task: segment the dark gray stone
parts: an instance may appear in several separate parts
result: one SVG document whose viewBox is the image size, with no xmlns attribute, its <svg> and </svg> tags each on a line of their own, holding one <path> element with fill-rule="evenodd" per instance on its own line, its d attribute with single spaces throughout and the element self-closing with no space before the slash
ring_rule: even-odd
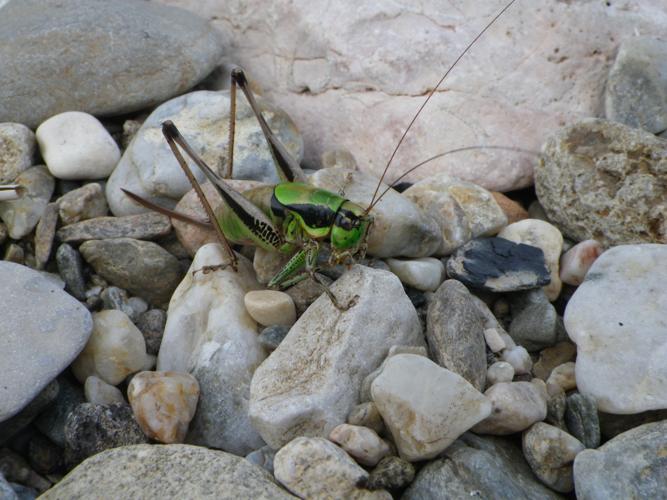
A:
<svg viewBox="0 0 667 500">
<path fill-rule="evenodd" d="M 586 448 L 598 448 L 601 439 L 600 432 L 600 424 L 597 409 L 597 403 L 594 398 L 578 393 L 573 393 L 567 397 L 567 404 L 564 417 L 568 432 L 577 438 L 584 444 Z"/>
<path fill-rule="evenodd" d="M 507 439 L 477 436 L 467 432 L 443 453 L 444 457 L 430 462 L 420 470 L 411 486 L 406 490 L 402 498 L 408 500 L 440 500 L 470 498 L 472 494 L 480 498 L 543 499 L 556 499 L 561 497 L 537 481 L 518 447 Z"/>
<path fill-rule="evenodd" d="M 21 491 L 20 486 L 25 486 L 38 492 L 43 492 L 51 486 L 51 482 L 46 479 L 34 471 L 23 457 L 14 452 L 8 448 L 0 448 L 0 477 L 4 476 L 5 480 L 11 484 L 13 490 L 22 498 L 20 495 L 29 493 L 29 491 Z"/>
<path fill-rule="evenodd" d="M 66 284 L 66 290 L 75 297 L 80 300 L 85 300 L 86 296 L 85 278 L 83 268 L 83 263 L 79 252 L 70 245 L 63 243 L 58 248 L 56 252 L 56 262 L 59 274 Z"/>
<path fill-rule="evenodd" d="M 113 286 L 109 286 L 103 290 L 99 297 L 102 299 L 104 309 L 113 309 L 123 311 L 132 321 L 134 312 L 131 306 L 128 305 L 128 295 L 126 291 L 120 288 Z"/>
<path fill-rule="evenodd" d="M 274 462 L 275 454 L 278 452 L 267 445 L 248 454 L 245 458 L 250 462 L 261 467 L 266 470 L 273 475 L 274 469 Z"/>
<path fill-rule="evenodd" d="M 415 474 L 415 468 L 411 463 L 399 457 L 393 456 L 389 456 L 382 459 L 370 473 L 366 487 L 369 489 L 385 489 L 392 490 L 404 488 L 410 484 L 414 480 Z"/>
<path fill-rule="evenodd" d="M 156 355 L 158 354 L 164 332 L 167 316 L 165 311 L 161 309 L 151 309 L 140 314 L 136 323 L 136 325 L 142 333 L 146 342 L 146 349 L 148 354 Z"/>
<path fill-rule="evenodd" d="M 47 474 L 56 472 L 61 469 L 64 464 L 63 459 L 63 449 L 55 444 L 41 433 L 35 433 L 30 439 L 28 447 L 28 458 L 31 465 L 39 474 Z"/>
<path fill-rule="evenodd" d="M 0 18 L 0 65 L 3 69 L 0 79 L 0 122 L 11 121 L 35 127 L 48 117 L 64 111 L 77 110 L 97 115 L 120 114 L 151 106 L 188 89 L 208 74 L 219 61 L 222 53 L 219 37 L 206 21 L 186 11 L 153 3 L 122 0 L 21 0 L 4 5 Z"/>
<path fill-rule="evenodd" d="M 550 276 L 544 260 L 544 255 L 541 249 L 528 245 L 515 243 L 502 238 L 478 238 L 468 242 L 458 249 L 447 261 L 447 275 L 462 282 L 468 287 L 494 292 L 510 292 L 540 287 L 550 283 Z"/>
<path fill-rule="evenodd" d="M 546 300 L 544 302 L 532 304 L 526 307 L 515 315 L 512 320 L 509 329 L 509 334 L 517 344 L 523 346 L 529 351 L 537 351 L 554 345 L 559 341 L 564 340 L 566 336 L 562 318 L 558 315 L 554 306 Z"/>
<path fill-rule="evenodd" d="M 272 351 L 276 349 L 280 343 L 285 337 L 289 331 L 289 327 L 281 325 L 275 325 L 264 328 L 259 335 L 259 341 L 261 345 L 269 351 Z"/>
<path fill-rule="evenodd" d="M 87 403 L 82 403 L 69 414 L 65 427 L 65 461 L 70 466 L 76 465 L 85 459 L 106 449 L 149 442 L 134 418 L 131 408 L 125 403 L 115 403 L 106 405 Z"/>
<path fill-rule="evenodd" d="M 464 378 L 480 391 L 484 391 L 486 379 L 486 345 L 484 337 L 485 318 L 479 311 L 478 304 L 468 290 L 461 282 L 454 280 L 447 280 L 431 295 L 428 306 L 426 334 L 432 357 L 439 365 L 452 371 Z"/>
<path fill-rule="evenodd" d="M 20 412 L 9 419 L 0 423 L 0 445 L 4 444 L 26 427 L 49 405 L 55 400 L 59 391 L 59 385 L 57 381 L 53 380 L 24 408 Z"/>
<path fill-rule="evenodd" d="M 152 212 L 120 217 L 97 217 L 65 226 L 58 230 L 57 235 L 62 242 L 76 243 L 89 240 L 99 240 L 121 238 L 129 238 L 145 240 L 152 240 L 169 234 L 171 230 L 171 223 L 168 217 Z"/>
<path fill-rule="evenodd" d="M 644 37 L 629 37 L 621 43 L 614 63 L 609 73 L 605 93 L 605 114 L 607 119 L 645 130 L 655 134 L 667 130 L 667 41 Z"/>
<path fill-rule="evenodd" d="M 596 450 L 587 449 L 577 455 L 574 464 L 574 478 L 578 500 L 605 500 L 611 498 L 641 498 L 652 499 L 665 498 L 667 487 L 667 420 L 659 422 L 642 425 L 617 436 Z"/>
<path fill-rule="evenodd" d="M 178 260 L 172 255 L 155 243 L 125 238 L 109 240 L 91 240 L 82 244 L 80 250 L 85 260 L 94 268 L 96 272 L 110 282 L 139 296 L 154 304 L 163 304 L 169 301 L 172 293 L 181 280 L 183 274 Z"/>
<path fill-rule="evenodd" d="M 564 430 L 568 430 L 565 421 L 565 414 L 567 403 L 566 395 L 562 390 L 553 395 L 551 395 L 547 401 L 547 415 L 545 419 L 546 422 L 559 428 Z M 574 434 L 576 438 L 579 437 Z"/>
<path fill-rule="evenodd" d="M 667 409 L 652 410 L 635 414 L 622 415 L 612 414 L 598 411 L 601 433 L 605 440 L 611 439 L 618 435 L 641 425 L 658 421 L 667 420 Z"/>
<path fill-rule="evenodd" d="M 35 422 L 37 428 L 59 446 L 64 447 L 65 443 L 65 436 L 64 431 L 67 418 L 70 413 L 79 405 L 85 401 L 82 387 L 78 383 L 74 382 L 67 376 L 61 376 L 58 380 L 58 393 L 54 402 L 46 411 L 42 412 Z"/>
</svg>

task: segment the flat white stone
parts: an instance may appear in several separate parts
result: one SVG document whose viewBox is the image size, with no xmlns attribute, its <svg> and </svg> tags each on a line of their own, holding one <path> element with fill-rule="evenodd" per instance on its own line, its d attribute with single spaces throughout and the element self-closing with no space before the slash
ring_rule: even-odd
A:
<svg viewBox="0 0 667 500">
<path fill-rule="evenodd" d="M 43 122 L 36 130 L 36 137 L 42 155 L 50 172 L 54 177 L 68 180 L 99 179 L 108 177 L 115 167 L 120 158 L 120 151 L 118 146 L 102 124 L 92 115 L 75 110 L 55 115 Z"/>
<path fill-rule="evenodd" d="M 397 275 L 402 282 L 418 290 L 427 291 L 435 291 L 443 281 L 445 276 L 445 271 L 444 264 L 438 259 L 430 257 L 408 260 L 402 260 L 390 258 L 386 259 L 386 262 L 393 273 Z"/>
<path fill-rule="evenodd" d="M 503 339 L 503 338 L 496 328 L 488 328 L 484 330 L 484 335 L 486 343 L 490 350 L 495 353 L 499 352 L 508 347 Z"/>
<path fill-rule="evenodd" d="M 284 292 L 273 290 L 254 290 L 245 294 L 244 301 L 246 308 L 255 321 L 265 326 L 279 325 L 288 326 L 293 325 L 296 320 L 296 310 L 294 302 L 290 295 Z"/>
<path fill-rule="evenodd" d="M 605 252 L 593 263 L 585 278 L 568 303 L 564 316 L 564 324 L 570 338 L 577 344 L 576 381 L 580 393 L 596 398 L 599 411 L 620 414 L 631 414 L 650 410 L 667 408 L 667 326 L 665 319 L 667 304 L 667 244 L 619 245 Z"/>
</svg>

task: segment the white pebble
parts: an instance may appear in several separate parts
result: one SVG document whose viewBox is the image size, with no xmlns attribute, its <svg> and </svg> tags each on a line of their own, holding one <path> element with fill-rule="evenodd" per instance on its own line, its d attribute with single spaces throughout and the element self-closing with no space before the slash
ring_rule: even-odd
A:
<svg viewBox="0 0 667 500">
<path fill-rule="evenodd" d="M 374 430 L 361 426 L 346 424 L 340 424 L 333 429 L 329 435 L 329 439 L 341 447 L 360 464 L 373 467 L 383 458 L 391 453 L 391 449 L 387 442 L 380 438 Z"/>
<path fill-rule="evenodd" d="M 116 143 L 101 123 L 93 116 L 82 112 L 70 111 L 53 116 L 42 123 L 36 130 L 36 136 L 40 150 L 49 170 L 54 177 L 70 180 L 99 179 L 108 177 L 114 169 L 120 158 L 120 151 Z"/>
<path fill-rule="evenodd" d="M 515 371 L 512 365 L 504 361 L 500 361 L 492 364 L 487 370 L 487 386 L 490 386 L 499 383 L 512 381 L 514 377 Z"/>
<path fill-rule="evenodd" d="M 495 353 L 499 352 L 508 347 L 503 339 L 503 338 L 496 328 L 489 328 L 484 330 L 484 335 L 486 343 L 490 350 Z"/>
<path fill-rule="evenodd" d="M 554 368 L 551 373 L 546 382 L 549 395 L 553 395 L 559 393 L 561 390 L 565 392 L 576 389 L 575 362 L 567 362 Z"/>
<path fill-rule="evenodd" d="M 586 274 L 593 263 L 603 252 L 602 244 L 593 239 L 580 242 L 563 254 L 560 261 L 560 277 L 563 282 L 572 285 L 579 286 L 583 281 Z"/>
<path fill-rule="evenodd" d="M 533 363 L 529 353 L 523 346 L 516 346 L 505 350 L 501 354 L 501 359 L 506 362 L 512 365 L 516 374 L 518 375 L 530 373 Z"/>
<path fill-rule="evenodd" d="M 90 376 L 85 380 L 84 389 L 84 393 L 87 401 L 94 404 L 101 404 L 124 403 L 125 401 L 121 391 L 116 387 L 107 383 L 101 379 L 95 376 Z"/>
<path fill-rule="evenodd" d="M 271 290 L 259 290 L 246 293 L 244 299 L 245 307 L 252 318 L 259 323 L 265 326 L 279 325 L 290 326 L 294 324 L 296 320 L 296 308 L 293 299 L 287 293 Z"/>
<path fill-rule="evenodd" d="M 417 258 L 419 259 L 402 260 L 391 258 L 386 259 L 386 262 L 393 273 L 405 284 L 419 290 L 426 291 L 435 291 L 444 280 L 445 274 L 445 269 L 443 263 L 438 259 L 430 257 Z"/>
</svg>

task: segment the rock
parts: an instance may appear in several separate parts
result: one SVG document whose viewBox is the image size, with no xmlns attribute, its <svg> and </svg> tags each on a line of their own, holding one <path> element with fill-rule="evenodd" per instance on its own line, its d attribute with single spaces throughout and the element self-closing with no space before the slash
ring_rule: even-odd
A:
<svg viewBox="0 0 667 500">
<path fill-rule="evenodd" d="M 516 375 L 529 374 L 533 365 L 530 355 L 524 347 L 520 346 L 513 346 L 502 351 L 501 356 L 501 360 L 510 364 L 514 369 Z"/>
<path fill-rule="evenodd" d="M 205 21 L 180 9 L 123 0 L 104 4 L 88 0 L 72 0 L 64 4 L 54 1 L 44 2 L 32 0 L 23 2 L 13 2 L 4 7 L 0 29 L 2 33 L 0 58 L 6 70 L 0 84 L 6 96 L 0 109 L 0 121 L 14 121 L 35 127 L 45 119 L 63 111 L 79 110 L 96 115 L 122 114 L 152 106 L 171 96 L 184 92 L 208 74 L 219 60 L 222 50 L 217 34 Z"/>
<path fill-rule="evenodd" d="M 2 448 L 0 451 L 0 476 L 9 481 L 11 487 L 20 499 L 26 498 L 33 499 L 41 492 L 45 491 L 51 486 L 51 482 L 38 474 L 33 470 L 23 457 L 10 450 L 9 448 Z M 19 482 L 24 484 L 18 484 Z"/>
<path fill-rule="evenodd" d="M 182 270 L 177 259 L 155 243 L 127 238 L 118 238 L 110 240 L 93 240 L 87 241 L 80 246 L 80 251 L 85 259 L 95 270 L 99 274 L 110 282 L 135 294 L 144 297 L 151 303 L 160 304 L 167 302 L 182 277 Z"/>
<path fill-rule="evenodd" d="M 406 500 L 452 498 L 468 498 L 472 493 L 482 498 L 528 498 L 556 500 L 561 497 L 537 481 L 521 453 L 514 443 L 502 438 L 483 437 L 468 433 L 463 436 L 445 452 L 443 457 L 430 462 L 420 470 L 411 486 L 406 490 L 403 496 Z"/>
<path fill-rule="evenodd" d="M 251 386 L 250 414 L 254 426 L 270 446 L 277 449 L 296 435 L 327 436 L 334 427 L 343 422 L 352 408 L 359 403 L 359 387 L 364 377 L 377 367 L 392 345 L 423 345 L 424 341 L 416 311 L 405 294 L 399 281 L 392 273 L 356 265 L 331 287 L 331 291 L 344 305 L 357 295 L 357 304 L 344 312 L 336 309 L 327 296 L 320 297 L 301 317 L 275 351 L 256 371 Z M 391 305 L 387 303 L 386 297 L 392 297 Z"/>
<path fill-rule="evenodd" d="M 538 478 L 545 484 L 556 491 L 564 493 L 571 492 L 574 488 L 572 465 L 578 453 L 585 449 L 584 445 L 574 437 L 554 426 L 539 422 L 535 424 L 523 434 L 522 442 L 524 454 L 531 468 Z"/>
<path fill-rule="evenodd" d="M 355 425 L 345 424 L 340 424 L 333 429 L 329 435 L 329 439 L 340 446 L 344 450 L 353 458 L 362 465 L 374 467 L 384 457 L 391 454 L 391 449 L 387 442 L 380 438 L 375 431 L 369 428 Z"/>
<path fill-rule="evenodd" d="M 547 222 L 535 219 L 527 219 L 511 224 L 498 233 L 498 236 L 517 243 L 521 243 L 539 248 L 543 251 L 545 262 L 550 273 L 550 283 L 544 287 L 545 292 L 549 301 L 554 301 L 560 293 L 562 287 L 562 283 L 559 276 L 559 261 L 563 246 L 563 238 L 559 230 L 554 226 Z"/>
<path fill-rule="evenodd" d="M 112 385 L 116 385 L 123 381 L 128 375 L 141 370 L 146 361 L 146 353 L 145 342 L 141 333 L 134 325 L 126 314 L 117 310 L 104 310 L 93 314 L 93 332 L 84 349 L 72 365 L 72 370 L 79 382 L 84 383 L 87 378 L 94 375 Z"/>
<path fill-rule="evenodd" d="M 3 382 L 0 388 L 0 421 L 4 421 L 21 410 L 50 382 L 69 365 L 84 347 L 92 331 L 92 322 L 90 314 L 81 304 L 40 274 L 23 266 L 6 262 L 0 262 L 0 318 L 0 336 L 3 340 L 4 349 L 0 349 L 0 364 L 3 368 Z"/>
<path fill-rule="evenodd" d="M 415 468 L 411 463 L 399 457 L 393 456 L 389 456 L 382 459 L 378 464 L 371 472 L 368 479 L 367 486 L 370 489 L 400 489 L 405 487 L 413 481 L 415 474 Z"/>
<path fill-rule="evenodd" d="M 486 356 L 484 334 L 484 316 L 479 312 L 477 304 L 468 290 L 461 282 L 454 280 L 446 280 L 431 297 L 428 305 L 426 334 L 432 357 L 441 366 L 450 370 L 464 378 L 479 391 L 484 390 L 486 375 Z"/>
<path fill-rule="evenodd" d="M 16 435 L 29 426 L 31 422 L 55 400 L 59 391 L 59 385 L 57 381 L 53 380 L 36 395 L 34 399 L 27 404 L 23 409 L 12 417 L 0 423 L 0 444 L 6 443 Z"/>
<path fill-rule="evenodd" d="M 202 499 L 220 499 L 229 500 L 241 498 L 272 499 L 288 499 L 293 497 L 276 485 L 269 474 L 240 457 L 225 452 L 187 445 L 149 445 L 143 444 L 107 450 L 89 458 L 72 471 L 61 481 L 44 495 L 44 500 L 81 497 L 134 498 L 138 497 L 165 498 L 171 497 L 184 498 L 190 496 Z"/>
<path fill-rule="evenodd" d="M 576 241 L 595 239 L 605 247 L 634 243 L 667 243 L 667 229 L 663 217 L 666 210 L 667 193 L 661 180 L 664 175 L 664 164 L 660 161 L 667 153 L 667 145 L 665 141 L 641 130 L 602 120 L 588 119 L 573 124 L 562 129 L 545 143 L 542 159 L 535 167 L 535 184 L 537 195 L 548 216 L 564 235 Z"/>
<path fill-rule="evenodd" d="M 555 367 L 568 362 L 572 361 L 576 358 L 577 350 L 575 345 L 568 341 L 560 342 L 552 347 L 546 348 L 541 351 L 538 360 L 533 367 L 533 373 L 536 377 L 546 381 Z"/>
<path fill-rule="evenodd" d="M 156 372 L 144 371 L 135 375 L 128 386 L 128 399 L 136 419 L 145 434 L 150 438 L 166 444 L 170 444 L 183 441 L 186 435 L 188 426 L 194 415 L 199 395 L 199 384 L 191 374 L 174 372 Z"/>
<path fill-rule="evenodd" d="M 200 394 L 198 411 L 190 425 L 188 442 L 224 449 L 239 455 L 245 455 L 265 444 L 251 425 L 248 414 L 250 382 L 256 368 L 266 356 L 258 341 L 256 324 L 245 309 L 243 298 L 248 291 L 259 288 L 250 264 L 245 258 L 239 258 L 239 272 L 235 272 L 229 267 L 206 273 L 202 268 L 229 263 L 224 251 L 218 244 L 207 244 L 199 250 L 183 280 L 172 296 L 167 314 L 167 321 L 157 361 L 157 370 L 191 373 L 199 382 Z"/>
<path fill-rule="evenodd" d="M 473 288 L 496 292 L 506 292 L 524 290 L 539 287 L 549 283 L 549 273 L 546 267 L 542 250 L 532 246 L 514 243 L 501 238 L 480 238 L 469 242 L 458 249 L 447 262 L 447 275 Z"/>
<path fill-rule="evenodd" d="M 113 286 L 109 286 L 100 293 L 100 298 L 103 304 L 103 309 L 114 310 L 118 310 L 124 313 L 132 320 L 133 311 L 127 302 L 128 300 L 128 295 L 126 291 L 120 288 Z"/>
<path fill-rule="evenodd" d="M 569 431 L 565 423 L 566 399 L 566 395 L 562 390 L 556 393 L 550 394 L 547 403 L 547 415 L 544 421 L 563 430 Z"/>
<path fill-rule="evenodd" d="M 296 311 L 294 303 L 291 297 L 284 292 L 273 290 L 257 290 L 248 292 L 244 298 L 244 304 L 250 315 L 253 319 L 264 326 L 277 325 L 289 326 L 293 325 L 296 320 Z"/>
<path fill-rule="evenodd" d="M 92 115 L 77 111 L 69 111 L 52 116 L 40 124 L 36 131 L 36 138 L 39 145 L 41 154 L 51 174 L 56 178 L 70 180 L 95 179 L 105 178 L 110 175 L 120 158 L 120 150 L 111 136 L 100 122 Z"/>
<path fill-rule="evenodd" d="M 6 500 L 20 500 L 17 494 L 12 487 L 12 485 L 7 481 L 5 479 L 1 473 L 0 476 L 0 497 Z"/>
<path fill-rule="evenodd" d="M 370 213 L 375 219 L 368 235 L 368 253 L 378 258 L 389 257 L 423 257 L 431 255 L 437 251 L 441 240 L 440 231 L 434 219 L 423 212 L 412 201 L 391 189 L 373 208 Z M 318 170 L 309 179 L 316 186 L 337 193 L 342 193 L 348 199 L 364 207 L 368 207 L 379 180 L 362 172 L 337 167 Z M 383 184 L 380 189 L 381 193 L 387 186 Z"/>
<path fill-rule="evenodd" d="M 289 327 L 282 325 L 274 325 L 264 328 L 261 332 L 258 338 L 259 341 L 262 346 L 269 351 L 275 350 L 285 337 L 289 331 Z"/>
<path fill-rule="evenodd" d="M 56 262 L 58 267 L 58 271 L 60 275 L 66 283 L 66 290 L 75 297 L 80 300 L 85 300 L 86 289 L 85 288 L 85 280 L 82 261 L 80 254 L 71 246 L 66 243 L 62 243 L 58 248 L 56 252 Z"/>
<path fill-rule="evenodd" d="M 385 429 L 384 423 L 380 414 L 374 402 L 366 402 L 358 405 L 353 408 L 347 418 L 347 422 L 353 425 L 366 427 L 373 430 L 379 434 L 383 434 Z"/>
<path fill-rule="evenodd" d="M 550 395 L 560 391 L 567 392 L 576 389 L 575 364 L 574 362 L 568 362 L 554 368 L 546 382 L 547 386 L 547 391 Z"/>
<path fill-rule="evenodd" d="M 600 424 L 595 399 L 575 392 L 567 397 L 567 405 L 565 411 L 564 418 L 568 432 L 581 441 L 585 447 L 594 449 L 600 447 Z"/>
<path fill-rule="evenodd" d="M 623 40 L 620 45 L 613 65 L 610 70 L 605 89 L 605 115 L 609 120 L 622 123 L 631 127 L 642 128 L 650 133 L 657 134 L 667 129 L 667 73 L 667 42 L 654 38 L 636 36 Z"/>
<path fill-rule="evenodd" d="M 580 393 L 594 397 L 600 411 L 612 413 L 638 413 L 646 410 L 667 408 L 667 366 L 664 362 L 667 334 L 663 311 L 667 309 L 667 295 L 664 291 L 664 284 L 667 279 L 667 245 L 648 244 L 620 246 L 610 249 L 598 258 L 589 271 L 585 280 L 568 302 L 564 317 L 567 333 L 577 345 L 576 378 Z"/>
<path fill-rule="evenodd" d="M 35 252 L 35 268 L 40 270 L 44 268 L 49 259 L 51 253 L 53 242 L 55 236 L 58 217 L 57 205 L 54 203 L 48 203 L 35 229 L 35 236 L 34 240 Z"/>
<path fill-rule="evenodd" d="M 27 127 L 20 123 L 0 123 L 0 184 L 7 184 L 11 183 L 24 171 L 33 165 L 36 147 L 35 134 Z"/>
<path fill-rule="evenodd" d="M 248 461 L 263 468 L 269 472 L 269 473 L 273 474 L 273 463 L 276 451 L 266 445 L 261 448 L 250 453 L 245 457 Z"/>
<path fill-rule="evenodd" d="M 595 240 L 590 239 L 581 242 L 575 245 L 561 256 L 560 265 L 560 279 L 567 284 L 577 286 L 582 283 L 590 267 L 603 251 L 602 245 Z"/>
<path fill-rule="evenodd" d="M 358 465 L 340 448 L 325 439 L 308 437 L 298 437 L 287 444 L 279 450 L 274 459 L 274 473 L 277 480 L 290 491 L 301 498 L 322 498 L 326 497 L 341 498 L 387 499 L 392 497 L 386 493 L 365 491 L 361 488 L 368 478 L 368 473 Z"/>
<path fill-rule="evenodd" d="M 158 354 L 164 332 L 167 317 L 165 311 L 161 309 L 151 309 L 139 314 L 136 325 L 143 335 L 146 343 L 146 349 L 148 354 L 154 355 Z"/>
<path fill-rule="evenodd" d="M 55 182 L 44 166 L 36 166 L 23 171 L 13 182 L 25 188 L 25 194 L 19 199 L 0 202 L 0 217 L 5 222 L 10 238 L 17 240 L 23 238 L 35 228 L 48 204 L 55 187 Z"/>
<path fill-rule="evenodd" d="M 125 188 L 147 199 L 173 208 L 177 201 L 192 188 L 171 151 L 161 131 L 161 123 L 169 119 L 177 126 L 181 134 L 208 165 L 221 174 L 226 165 L 228 136 L 229 91 L 216 92 L 196 91 L 174 98 L 156 108 L 146 120 L 123 155 L 107 184 L 106 193 L 111 211 L 117 216 L 139 213 L 146 210 L 132 202 L 120 189 Z M 245 99 L 240 97 L 237 101 L 236 116 L 236 135 L 234 157 L 234 177 L 273 183 L 279 182 L 272 157 L 260 127 Z M 295 125 L 284 112 L 262 100 L 257 99 L 269 126 L 298 162 L 302 158 L 303 142 Z M 203 182 L 205 176 L 195 167 L 192 171 L 199 182 Z"/>
<path fill-rule="evenodd" d="M 55 401 L 44 410 L 34 422 L 37 428 L 52 441 L 61 447 L 65 447 L 65 427 L 68 415 L 80 404 L 86 401 L 81 386 L 70 376 L 62 375 L 57 378 L 58 392 Z"/>
<path fill-rule="evenodd" d="M 496 234 L 498 230 L 507 225 L 507 218 L 502 210 L 490 192 L 480 186 L 441 173 L 418 181 L 405 191 L 404 195 L 421 208 L 424 212 L 433 216 L 437 221 L 442 233 L 442 240 L 438 253 L 444 255 L 450 254 L 457 248 L 471 239 L 481 236 L 490 236 Z"/>
<path fill-rule="evenodd" d="M 622 498 L 658 498 L 663 495 L 667 487 L 667 477 L 664 473 L 664 451 L 667 446 L 667 419 L 660 422 L 645 424 L 619 435 L 596 450 L 589 449 L 581 452 L 574 461 L 574 478 L 577 497 L 585 500 L 608 498 L 615 496 Z"/>
<path fill-rule="evenodd" d="M 437 365 L 425 357 L 412 354 L 398 354 L 388 359 L 381 372 L 373 382 L 371 388 L 371 395 L 398 448 L 401 457 L 412 462 L 435 457 L 449 446 L 461 434 L 488 416 L 491 411 L 491 405 L 474 387 L 458 375 Z"/>
<path fill-rule="evenodd" d="M 504 361 L 500 361 L 492 364 L 487 371 L 487 377 L 486 382 L 488 387 L 489 386 L 499 383 L 510 382 L 513 380 L 515 372 L 512 365 Z"/>
<path fill-rule="evenodd" d="M 445 277 L 445 271 L 443 263 L 438 259 L 427 257 L 410 260 L 402 260 L 389 258 L 385 260 L 392 272 L 398 276 L 402 283 L 422 291 L 435 291 L 443 281 Z"/>
<path fill-rule="evenodd" d="M 553 346 L 558 342 L 566 339 L 566 334 L 563 324 L 562 318 L 558 316 L 556 309 L 547 299 L 540 302 L 529 305 L 516 313 L 512 320 L 509 329 L 509 333 L 516 343 L 523 346 L 530 351 L 536 351 Z"/>
<path fill-rule="evenodd" d="M 40 433 L 35 433 L 30 439 L 28 446 L 28 458 L 33 468 L 40 474 L 48 474 L 57 472 L 64 466 L 63 462 L 62 449 Z"/>
<path fill-rule="evenodd" d="M 88 240 L 98 240 L 122 238 L 130 238 L 144 240 L 152 240 L 167 235 L 171 230 L 171 223 L 166 216 L 152 212 L 122 217 L 100 217 L 76 223 L 60 228 L 57 233 L 59 239 L 64 242 L 76 243 Z"/>
<path fill-rule="evenodd" d="M 497 353 L 508 347 L 500 334 L 496 328 L 487 328 L 483 331 L 485 340 L 487 346 L 492 352 Z"/>
<path fill-rule="evenodd" d="M 503 211 L 507 219 L 507 224 L 512 224 L 521 220 L 530 218 L 528 211 L 518 202 L 506 196 L 502 193 L 494 191 L 490 193 Z"/>
<path fill-rule="evenodd" d="M 93 375 L 86 378 L 84 385 L 84 391 L 87 403 L 107 405 L 115 403 L 125 403 L 125 400 L 120 390 L 116 387 Z"/>
<path fill-rule="evenodd" d="M 371 400 L 371 386 L 373 382 L 382 371 L 388 359 L 397 354 L 412 354 L 422 356 L 428 358 L 427 350 L 425 346 L 409 346 L 395 345 L 390 348 L 388 354 L 379 367 L 366 376 L 362 382 L 360 390 L 360 400 L 366 402 Z"/>
<path fill-rule="evenodd" d="M 545 419 L 547 412 L 547 392 L 544 382 L 538 379 L 534 379 L 530 382 L 518 382 L 500 383 L 493 385 L 483 393 L 491 401 L 492 409 L 490 416 L 474 427 L 473 431 L 477 433 L 500 435 L 512 434 L 526 429 L 535 423 Z"/>
<path fill-rule="evenodd" d="M 108 206 L 100 183 L 90 183 L 68 192 L 57 200 L 59 213 L 62 224 L 66 226 L 84 220 L 105 216 L 108 211 Z"/>
</svg>

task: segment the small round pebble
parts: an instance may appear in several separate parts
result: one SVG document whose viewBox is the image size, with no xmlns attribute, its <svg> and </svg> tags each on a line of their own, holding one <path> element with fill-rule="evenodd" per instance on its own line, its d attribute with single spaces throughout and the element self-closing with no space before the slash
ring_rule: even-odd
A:
<svg viewBox="0 0 667 500">
<path fill-rule="evenodd" d="M 246 293 L 244 300 L 245 305 L 248 312 L 253 319 L 264 326 L 279 325 L 290 326 L 294 324 L 296 320 L 296 309 L 292 298 L 287 294 L 283 292 L 271 290 L 257 290 Z"/>
<path fill-rule="evenodd" d="M 261 345 L 269 351 L 275 350 L 285 337 L 289 331 L 289 327 L 282 325 L 275 325 L 264 328 L 260 333 L 258 339 Z"/>
<path fill-rule="evenodd" d="M 443 281 L 445 277 L 445 271 L 444 266 L 441 260 L 430 257 L 417 258 L 419 259 L 403 260 L 392 258 L 386 259 L 386 262 L 393 273 L 397 275 L 402 283 L 422 291 L 435 291 Z"/>
<path fill-rule="evenodd" d="M 547 389 L 550 394 L 557 392 L 560 390 L 567 392 L 576 389 L 575 364 L 574 362 L 568 362 L 555 367 L 547 380 Z"/>
<path fill-rule="evenodd" d="M 71 111 L 53 116 L 42 123 L 36 130 L 36 136 L 40 150 L 49 170 L 53 176 L 62 179 L 76 180 L 87 179 L 99 179 L 108 177 L 120 159 L 120 151 L 113 139 L 104 127 L 94 116 L 83 112 Z"/>
<path fill-rule="evenodd" d="M 516 374 L 518 375 L 530 373 L 533 364 L 529 353 L 523 346 L 515 346 L 505 350 L 501 354 L 501 359 L 506 362 L 512 365 Z"/>
<path fill-rule="evenodd" d="M 365 427 L 347 424 L 340 424 L 333 429 L 329 435 L 329 439 L 341 447 L 360 464 L 367 466 L 374 466 L 383 458 L 391 453 L 391 449 L 387 442 L 380 438 L 374 430 Z"/>
<path fill-rule="evenodd" d="M 513 380 L 515 372 L 514 367 L 510 364 L 504 361 L 500 361 L 492 364 L 487 370 L 487 376 L 486 380 L 488 386 L 503 382 L 510 382 Z"/>
<path fill-rule="evenodd" d="M 167 316 L 165 311 L 161 309 L 151 309 L 139 314 L 136 325 L 143 335 L 146 343 L 146 349 L 148 354 L 154 355 L 158 354 L 165 328 Z"/>
<path fill-rule="evenodd" d="M 366 486 L 370 489 L 398 489 L 403 488 L 412 482 L 415 476 L 415 468 L 411 463 L 399 457 L 393 456 L 389 456 L 382 459 L 375 468 L 371 472 Z"/>
<path fill-rule="evenodd" d="M 121 391 L 116 387 L 95 376 L 90 376 L 86 378 L 84 385 L 84 392 L 86 399 L 89 403 L 99 404 L 126 403 Z"/>
<path fill-rule="evenodd" d="M 358 405 L 353 408 L 348 416 L 347 420 L 349 424 L 366 427 L 370 428 L 379 434 L 383 433 L 385 429 L 384 423 L 377 407 L 374 402 L 366 402 Z"/>
<path fill-rule="evenodd" d="M 589 239 L 576 244 L 562 255 L 560 261 L 560 279 L 567 284 L 577 286 L 582 283 L 589 269 L 595 260 L 600 256 L 603 251 L 602 245 L 596 240 Z"/>
<path fill-rule="evenodd" d="M 495 353 L 499 352 L 508 347 L 504 341 L 502 337 L 496 328 L 489 328 L 484 330 L 484 337 L 487 345 L 491 351 Z"/>
<path fill-rule="evenodd" d="M 59 211 L 59 215 L 63 225 L 69 225 L 81 221 L 106 215 L 108 211 L 108 207 L 104 193 L 100 183 L 90 183 L 68 192 L 57 200 Z"/>
</svg>

